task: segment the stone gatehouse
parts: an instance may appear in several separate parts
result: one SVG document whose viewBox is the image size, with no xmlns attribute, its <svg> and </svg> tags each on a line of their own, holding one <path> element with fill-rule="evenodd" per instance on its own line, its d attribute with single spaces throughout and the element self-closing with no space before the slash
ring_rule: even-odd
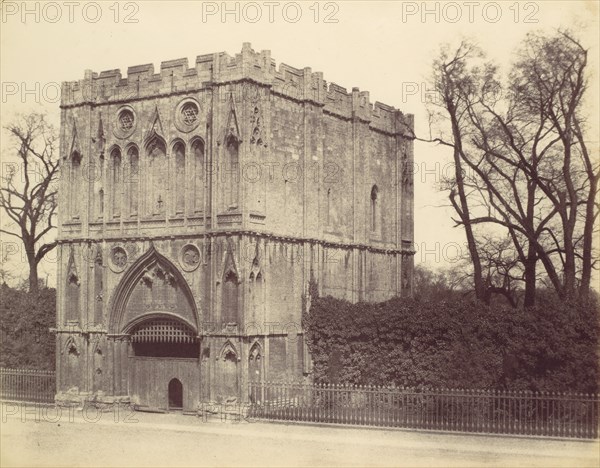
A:
<svg viewBox="0 0 600 468">
<path fill-rule="evenodd" d="M 125 78 L 118 69 L 96 73 L 86 70 L 84 80 L 63 83 L 61 109 L 61 162 L 57 313 L 57 400 L 128 401 L 151 408 L 193 410 L 200 402 L 246 402 L 250 380 L 310 380 L 311 363 L 301 324 L 302 308 L 310 279 L 316 281 L 320 294 L 360 301 L 377 301 L 411 292 L 413 260 L 413 142 L 409 137 L 414 118 L 388 105 L 370 102 L 369 93 L 325 82 L 322 73 L 275 63 L 268 51 L 256 52 L 245 43 L 240 54 L 217 53 L 199 56 L 191 68 L 185 59 L 163 62 L 157 72 L 151 64 L 129 67 Z"/>
</svg>

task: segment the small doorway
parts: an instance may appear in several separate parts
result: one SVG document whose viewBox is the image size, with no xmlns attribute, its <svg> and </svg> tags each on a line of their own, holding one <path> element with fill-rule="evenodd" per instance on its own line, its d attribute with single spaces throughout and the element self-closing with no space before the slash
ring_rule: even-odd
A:
<svg viewBox="0 0 600 468">
<path fill-rule="evenodd" d="M 183 387 L 181 382 L 177 378 L 173 378 L 169 383 L 168 388 L 169 410 L 179 410 L 183 409 Z"/>
</svg>

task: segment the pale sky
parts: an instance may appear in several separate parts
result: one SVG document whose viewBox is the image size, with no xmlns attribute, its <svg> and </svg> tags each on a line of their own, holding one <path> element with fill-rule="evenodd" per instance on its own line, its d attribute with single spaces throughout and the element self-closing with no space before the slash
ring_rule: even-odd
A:
<svg viewBox="0 0 600 468">
<path fill-rule="evenodd" d="M 4 2 L 2 6 L 0 75 L 2 90 L 0 123 L 4 126 L 18 113 L 46 110 L 57 127 L 60 119 L 57 91 L 61 82 L 82 79 L 85 69 L 96 71 L 120 68 L 124 77 L 129 66 L 152 63 L 158 71 L 162 61 L 185 57 L 193 67 L 197 55 L 223 51 L 233 55 L 240 52 L 243 42 L 250 42 L 255 51 L 269 49 L 276 62 L 323 72 L 325 81 L 338 83 L 349 91 L 354 87 L 369 91 L 372 102 L 380 101 L 415 115 L 417 133 L 427 133 L 427 120 L 421 92 L 427 89 L 432 61 L 442 43 L 455 41 L 463 36 L 474 37 L 501 66 L 509 65 L 512 52 L 529 30 L 574 27 L 589 48 L 593 69 L 598 70 L 598 2 L 557 1 L 517 2 L 391 2 L 363 1 L 341 2 L 198 2 L 194 1 L 78 2 Z M 415 245 L 421 251 L 415 255 L 415 264 L 424 261 L 431 267 L 443 266 L 456 255 L 456 245 L 465 243 L 462 229 L 453 228 L 451 209 L 437 207 L 446 202 L 446 194 L 437 192 L 434 185 L 448 162 L 448 155 L 440 149 L 424 144 L 415 144 L 415 161 L 421 172 L 415 175 Z M 54 261 L 50 257 L 40 268 L 40 278 L 50 275 L 49 282 L 53 286 Z M 14 265 L 15 274 L 27 275 L 27 264 Z M 3 132 L 2 155 L 7 158 L 5 136 Z M 4 250 L 10 238 L 1 238 Z M 597 74 L 593 83 L 597 97 Z M 224 6 L 231 12 L 223 17 Z M 431 253 L 422 256 L 423 248 Z"/>
</svg>

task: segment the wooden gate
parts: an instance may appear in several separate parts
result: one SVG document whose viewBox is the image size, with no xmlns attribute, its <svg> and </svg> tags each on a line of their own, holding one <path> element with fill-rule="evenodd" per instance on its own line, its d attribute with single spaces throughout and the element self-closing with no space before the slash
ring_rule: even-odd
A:
<svg viewBox="0 0 600 468">
<path fill-rule="evenodd" d="M 182 387 L 183 411 L 195 411 L 200 400 L 200 376 L 198 359 L 188 358 L 169 358 L 132 356 L 130 362 L 129 371 L 130 393 L 132 400 L 142 408 L 165 410 L 169 410 L 169 384 L 174 379 L 180 380 Z"/>
<path fill-rule="evenodd" d="M 131 332 L 132 352 L 129 368 L 129 392 L 134 402 L 142 408 L 161 410 L 167 410 L 182 407 L 183 411 L 195 411 L 200 400 L 200 373 L 199 350 L 196 335 L 186 325 L 173 319 L 160 318 L 143 322 Z M 177 391 L 181 393 L 181 405 L 173 403 L 173 381 L 177 381 Z"/>
</svg>

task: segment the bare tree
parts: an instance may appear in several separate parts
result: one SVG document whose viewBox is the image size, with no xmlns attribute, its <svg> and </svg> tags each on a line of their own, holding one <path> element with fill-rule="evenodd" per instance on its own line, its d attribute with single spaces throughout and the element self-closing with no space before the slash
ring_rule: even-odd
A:
<svg viewBox="0 0 600 468">
<path fill-rule="evenodd" d="M 511 239 L 514 257 L 521 265 L 525 289 L 524 306 L 532 306 L 535 300 L 538 261 L 542 264 L 546 275 L 560 297 L 566 300 L 579 296 L 588 297 L 593 263 L 592 241 L 598 213 L 597 197 L 599 173 L 598 162 L 591 159 L 586 140 L 582 103 L 587 86 L 586 76 L 587 52 L 570 32 L 558 32 L 552 35 L 531 34 L 526 38 L 510 74 L 503 81 L 495 66 L 485 62 L 482 52 L 470 42 L 464 42 L 451 54 L 444 50 L 434 65 L 434 78 L 440 98 L 441 117 L 451 129 L 451 136 L 429 139 L 452 148 L 455 162 L 455 176 L 447 186 L 451 203 L 458 215 L 457 224 L 464 226 L 474 271 L 475 292 L 478 298 L 486 301 L 491 285 L 484 276 L 481 257 L 482 235 L 476 228 L 495 229 Z M 515 268 L 514 264 L 498 257 L 498 264 Z M 511 296 L 506 282 L 497 292 Z M 492 259 L 486 252 L 486 262 L 489 267 Z"/>
<path fill-rule="evenodd" d="M 10 220 L 14 222 L 14 229 L 4 225 L 0 230 L 3 234 L 20 238 L 23 243 L 29 267 L 29 291 L 35 291 L 39 288 L 38 273 L 38 266 L 41 261 L 56 245 L 56 241 L 44 242 L 51 230 L 55 228 L 56 200 L 56 179 L 58 175 L 59 159 L 55 156 L 56 144 L 56 134 L 54 128 L 48 124 L 43 114 L 34 113 L 19 118 L 5 128 L 13 142 L 14 163 L 4 163 L 5 171 L 0 189 L 0 205 Z"/>
<path fill-rule="evenodd" d="M 477 80 L 473 70 L 467 70 L 467 62 L 469 57 L 480 52 L 473 44 L 463 42 L 453 56 L 449 56 L 447 50 L 443 50 L 439 59 L 434 62 L 434 74 L 435 88 L 441 99 L 441 106 L 445 109 L 451 130 L 451 138 L 449 142 L 439 137 L 436 141 L 452 148 L 454 165 L 454 178 L 448 181 L 449 199 L 459 218 L 455 223 L 464 226 L 468 248 L 474 270 L 473 279 L 476 298 L 484 301 L 485 295 L 481 265 L 474 231 L 472 226 L 467 184 L 463 161 L 466 157 L 465 152 L 465 138 L 468 138 L 468 116 L 466 107 L 468 103 L 464 98 L 463 94 L 474 86 Z"/>
<path fill-rule="evenodd" d="M 514 248 L 512 239 L 509 236 L 500 238 L 488 236 L 484 236 L 478 243 L 478 246 L 484 274 L 484 281 L 486 294 L 485 302 L 490 303 L 493 295 L 498 295 L 503 296 L 512 307 L 517 307 L 520 301 L 519 297 L 520 287 L 525 278 L 524 270 L 517 254 Z"/>
<path fill-rule="evenodd" d="M 600 165 L 598 160 L 592 160 L 585 135 L 587 128 L 582 104 L 588 88 L 587 70 L 588 52 L 570 31 L 560 31 L 552 36 L 530 34 L 526 39 L 510 83 L 515 102 L 515 110 L 525 118 L 545 121 L 544 129 L 547 133 L 543 141 L 545 146 L 540 145 L 535 151 L 544 156 L 538 148 L 542 147 L 550 156 L 545 166 L 538 168 L 529 164 L 527 158 L 520 155 L 519 162 L 538 186 L 557 214 L 563 238 L 553 239 L 554 249 L 560 254 L 559 259 L 563 275 L 558 281 L 548 273 L 561 297 L 574 298 L 577 291 L 581 297 L 588 297 L 592 272 L 595 265 L 593 258 L 593 238 L 598 212 L 597 194 L 600 175 Z"/>
</svg>

